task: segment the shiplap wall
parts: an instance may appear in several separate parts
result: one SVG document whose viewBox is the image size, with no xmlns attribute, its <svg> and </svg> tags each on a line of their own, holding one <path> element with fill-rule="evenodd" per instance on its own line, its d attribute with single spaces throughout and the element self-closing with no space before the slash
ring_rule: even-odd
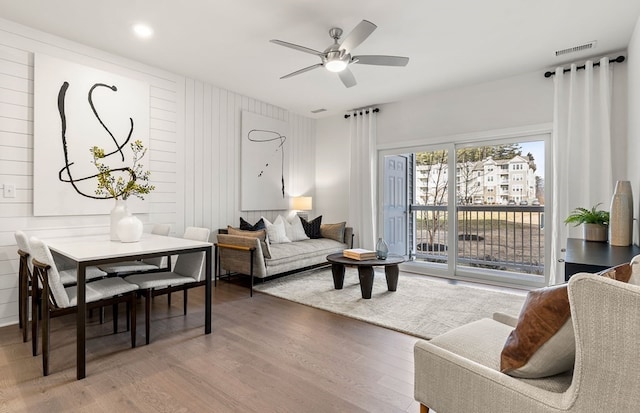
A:
<svg viewBox="0 0 640 413">
<path fill-rule="evenodd" d="M 4 20 L 0 18 L 0 185 L 15 184 L 17 198 L 4 198 L 0 187 L 0 326 L 17 322 L 17 278 L 18 262 L 14 234 L 17 229 L 42 238 L 62 236 L 108 233 L 110 205 L 105 206 L 105 215 L 54 217 L 33 217 L 33 71 L 34 53 L 43 53 L 150 83 L 150 138 L 149 165 L 153 183 L 157 188 L 147 199 L 150 204 L 150 214 L 139 215 L 147 232 L 154 223 L 171 223 L 173 235 L 181 236 L 185 227 L 191 225 L 208 227 L 215 231 L 230 224 L 237 226 L 240 216 L 255 223 L 262 215 L 271 220 L 284 211 L 240 211 L 240 151 L 241 111 L 246 110 L 288 122 L 290 127 L 290 195 L 314 195 L 315 171 L 315 121 L 263 102 L 120 57 Z"/>
<path fill-rule="evenodd" d="M 42 53 L 147 82 L 150 86 L 150 135 L 148 159 L 145 163 L 152 172 L 153 182 L 157 189 L 148 199 L 151 213 L 139 215 L 147 230 L 156 222 L 177 223 L 184 210 L 183 196 L 176 197 L 176 192 L 182 192 L 183 148 L 179 141 L 177 131 L 184 127 L 184 77 L 179 76 L 124 59 L 0 19 L 0 185 L 15 184 L 16 198 L 4 198 L 0 190 L 0 325 L 15 323 L 17 319 L 17 276 L 18 264 L 14 234 L 17 229 L 42 238 L 64 236 L 107 233 L 109 223 L 108 214 L 113 205 L 107 201 L 96 201 L 105 203 L 105 215 L 49 217 L 33 217 L 33 94 L 34 54 Z"/>
<path fill-rule="evenodd" d="M 313 196 L 315 177 L 315 120 L 291 113 L 269 104 L 198 81 L 187 79 L 185 89 L 186 113 L 185 140 L 186 159 L 193 160 L 187 163 L 185 174 L 185 224 L 208 227 L 215 231 L 228 225 L 238 226 L 240 216 L 254 224 L 262 215 L 271 221 L 279 214 L 285 214 L 286 211 L 240 211 L 240 175 L 241 115 L 242 111 L 248 111 L 287 122 L 289 126 L 289 133 L 287 141 L 289 156 L 289 174 L 290 180 L 288 194 L 294 196 Z"/>
</svg>

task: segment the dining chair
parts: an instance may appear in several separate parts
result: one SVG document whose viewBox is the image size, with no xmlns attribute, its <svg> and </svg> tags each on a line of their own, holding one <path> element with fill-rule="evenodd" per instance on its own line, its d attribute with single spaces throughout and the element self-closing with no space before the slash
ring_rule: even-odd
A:
<svg viewBox="0 0 640 413">
<path fill-rule="evenodd" d="M 28 322 L 28 298 L 31 297 L 31 308 L 32 320 L 34 314 L 39 314 L 40 298 L 42 286 L 41 282 L 34 282 L 33 269 L 32 261 L 29 257 L 31 253 L 31 249 L 29 240 L 26 234 L 22 231 L 18 230 L 14 234 L 18 248 L 18 254 L 20 255 L 19 278 L 19 324 L 23 331 L 23 342 L 27 342 Z M 58 270 L 62 284 L 66 286 L 76 285 L 77 281 L 76 269 L 68 269 L 62 270 Z M 86 281 L 92 281 L 107 276 L 107 273 L 94 266 L 86 267 Z M 33 340 L 32 347 L 32 352 L 33 356 L 37 356 L 37 342 Z M 32 323 L 32 336 L 37 335 L 37 323 Z M 60 267 L 56 262 L 57 268 Z"/>
<path fill-rule="evenodd" d="M 151 301 L 152 297 L 168 294 L 174 291 L 184 291 L 184 313 L 186 316 L 187 308 L 187 289 L 204 284 L 204 268 L 205 252 L 197 252 L 199 253 L 180 254 L 177 259 L 173 271 L 158 272 L 154 273 L 135 274 L 125 277 L 126 281 L 137 284 L 145 298 L 145 325 L 146 343 L 149 344 L 150 340 L 150 323 Z M 183 238 L 192 240 L 205 242 L 209 240 L 210 231 L 208 228 L 188 227 L 185 231 Z"/>
<path fill-rule="evenodd" d="M 168 270 L 171 271 L 171 256 L 162 257 L 146 258 L 142 260 L 117 262 L 117 263 L 101 265 L 100 269 L 112 275 L 116 275 L 120 276 L 133 273 L 142 272 L 159 272 Z M 150 234 L 168 236 L 171 228 L 170 224 L 155 224 Z"/>
<path fill-rule="evenodd" d="M 33 260 L 34 275 L 42 285 L 42 335 L 43 375 L 47 376 L 49 372 L 50 332 L 50 319 L 59 316 L 77 313 L 77 286 L 64 286 L 50 250 L 44 242 L 35 237 L 31 237 L 30 243 Z M 117 277 L 110 277 L 95 281 L 85 286 L 85 297 L 88 309 L 112 305 L 114 309 L 114 317 L 113 321 L 114 333 L 117 333 L 117 305 L 122 302 L 126 302 L 129 328 L 131 335 L 131 345 L 133 349 L 136 345 L 136 296 L 137 286 Z M 31 339 L 35 342 L 37 338 L 37 328 Z M 37 317 L 33 317 L 32 323 L 37 325 Z"/>
</svg>

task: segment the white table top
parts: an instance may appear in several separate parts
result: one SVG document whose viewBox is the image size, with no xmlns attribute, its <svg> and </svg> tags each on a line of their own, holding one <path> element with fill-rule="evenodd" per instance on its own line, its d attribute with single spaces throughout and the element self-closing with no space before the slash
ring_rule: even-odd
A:
<svg viewBox="0 0 640 413">
<path fill-rule="evenodd" d="M 111 241 L 108 234 L 103 235 L 59 238 L 42 240 L 48 245 L 51 250 L 61 254 L 77 262 L 88 261 L 99 259 L 115 258 L 141 254 L 180 250 L 184 250 L 201 247 L 212 246 L 212 243 L 145 233 L 138 242 L 126 243 L 118 241 Z"/>
</svg>

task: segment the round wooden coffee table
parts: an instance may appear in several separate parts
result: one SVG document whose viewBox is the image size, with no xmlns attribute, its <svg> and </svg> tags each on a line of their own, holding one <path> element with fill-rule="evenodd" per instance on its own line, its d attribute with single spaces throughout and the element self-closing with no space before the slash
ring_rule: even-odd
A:
<svg viewBox="0 0 640 413">
<path fill-rule="evenodd" d="M 390 255 L 384 260 L 379 259 L 367 260 L 356 260 L 344 257 L 342 253 L 335 253 L 327 256 L 327 260 L 332 266 L 332 271 L 335 289 L 342 289 L 344 284 L 345 266 L 353 266 L 357 267 L 359 276 L 362 299 L 371 299 L 374 276 L 373 266 L 384 266 L 388 291 L 396 291 L 397 287 L 399 271 L 398 265 L 406 260 L 404 257 L 397 255 Z"/>
</svg>

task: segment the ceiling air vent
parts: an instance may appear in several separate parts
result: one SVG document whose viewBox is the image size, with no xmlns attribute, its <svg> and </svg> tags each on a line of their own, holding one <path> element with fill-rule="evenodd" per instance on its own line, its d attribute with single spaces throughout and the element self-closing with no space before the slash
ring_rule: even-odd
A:
<svg viewBox="0 0 640 413">
<path fill-rule="evenodd" d="M 313 110 L 310 112 L 315 114 L 327 111 L 327 109 L 322 108 L 320 109 Z"/>
<path fill-rule="evenodd" d="M 592 41 L 585 44 L 580 45 L 560 50 L 555 51 L 555 55 L 558 56 L 581 51 L 591 49 L 595 47 L 597 43 L 597 41 Z"/>
</svg>

